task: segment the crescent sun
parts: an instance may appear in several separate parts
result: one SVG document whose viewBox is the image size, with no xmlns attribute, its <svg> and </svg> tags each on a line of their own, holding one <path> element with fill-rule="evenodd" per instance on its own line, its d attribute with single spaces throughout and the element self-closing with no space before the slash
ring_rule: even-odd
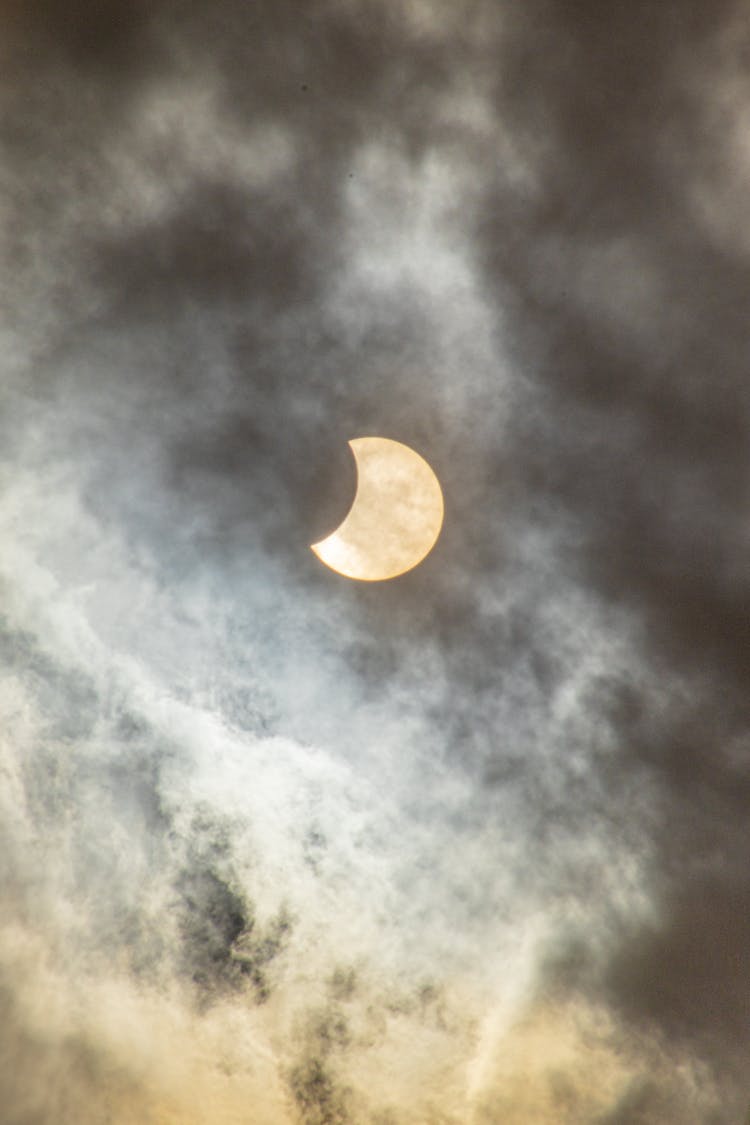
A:
<svg viewBox="0 0 750 1125">
<path fill-rule="evenodd" d="M 433 547 L 440 533 L 444 514 L 443 494 L 436 475 L 426 460 L 410 447 L 394 440 L 371 436 L 353 439 L 348 443 L 354 456 L 357 470 L 357 486 L 352 506 L 340 526 L 327 537 L 310 547 L 318 558 L 331 569 L 349 578 L 365 581 L 380 581 L 393 578 L 410 570 L 423 560 Z"/>
</svg>

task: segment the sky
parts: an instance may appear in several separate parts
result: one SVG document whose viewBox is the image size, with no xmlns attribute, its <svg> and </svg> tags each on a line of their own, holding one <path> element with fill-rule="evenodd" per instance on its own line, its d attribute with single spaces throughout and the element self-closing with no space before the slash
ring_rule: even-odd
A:
<svg viewBox="0 0 750 1125">
<path fill-rule="evenodd" d="M 744 1125 L 750 1106 L 750 587 L 748 335 L 750 320 L 750 12 L 746 0 L 211 0 L 0 1 L 0 1104 L 6 1125 Z M 326 569 L 309 549 L 347 514 L 357 479 L 348 440 L 369 434 L 410 444 L 435 468 L 446 500 L 443 533 L 425 562 L 392 582 L 356 583 Z"/>
</svg>

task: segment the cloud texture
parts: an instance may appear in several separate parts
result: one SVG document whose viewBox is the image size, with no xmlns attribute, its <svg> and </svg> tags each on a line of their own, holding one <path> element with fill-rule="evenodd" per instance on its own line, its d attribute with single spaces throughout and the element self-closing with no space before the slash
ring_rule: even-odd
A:
<svg viewBox="0 0 750 1125">
<path fill-rule="evenodd" d="M 733 1125 L 748 1109 L 750 724 L 747 331 L 749 320 L 747 4 L 383 0 L 27 4 L 1 2 L 2 279 L 0 813 L 0 1100 L 6 1125 L 501 1125 Z M 414 445 L 444 483 L 447 522 L 437 548 L 420 567 L 392 583 L 354 584 L 325 571 L 307 549 L 346 513 L 355 484 L 347 439 L 377 433 Z"/>
</svg>

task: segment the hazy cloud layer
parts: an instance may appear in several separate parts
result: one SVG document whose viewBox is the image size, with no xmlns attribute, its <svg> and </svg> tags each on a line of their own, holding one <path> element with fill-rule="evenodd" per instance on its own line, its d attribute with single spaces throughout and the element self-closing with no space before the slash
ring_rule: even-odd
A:
<svg viewBox="0 0 750 1125">
<path fill-rule="evenodd" d="M 8 1125 L 225 1123 L 339 1125 L 499 1124 L 731 1125 L 748 1110 L 750 713 L 746 347 L 748 316 L 746 4 L 537 2 L 166 3 L 2 5 L 2 415 L 0 767 L 0 1103 Z M 371 432 L 414 444 L 444 483 L 447 523 L 434 553 L 394 583 L 357 585 L 325 571 L 306 548 L 344 516 L 355 482 L 346 439 Z"/>
</svg>

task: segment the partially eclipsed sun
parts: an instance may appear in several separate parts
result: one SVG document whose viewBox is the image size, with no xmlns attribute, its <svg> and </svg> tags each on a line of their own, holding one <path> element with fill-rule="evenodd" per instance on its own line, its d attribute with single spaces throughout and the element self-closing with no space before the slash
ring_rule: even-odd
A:
<svg viewBox="0 0 750 1125">
<path fill-rule="evenodd" d="M 428 463 L 410 447 L 393 440 L 379 437 L 361 437 L 349 442 L 357 466 L 357 490 L 350 510 L 340 526 L 329 536 L 310 548 L 327 567 L 349 578 L 365 581 L 380 581 L 393 578 L 411 569 L 423 560 L 433 547 L 440 533 L 444 512 L 443 496 L 437 477 Z"/>
</svg>

